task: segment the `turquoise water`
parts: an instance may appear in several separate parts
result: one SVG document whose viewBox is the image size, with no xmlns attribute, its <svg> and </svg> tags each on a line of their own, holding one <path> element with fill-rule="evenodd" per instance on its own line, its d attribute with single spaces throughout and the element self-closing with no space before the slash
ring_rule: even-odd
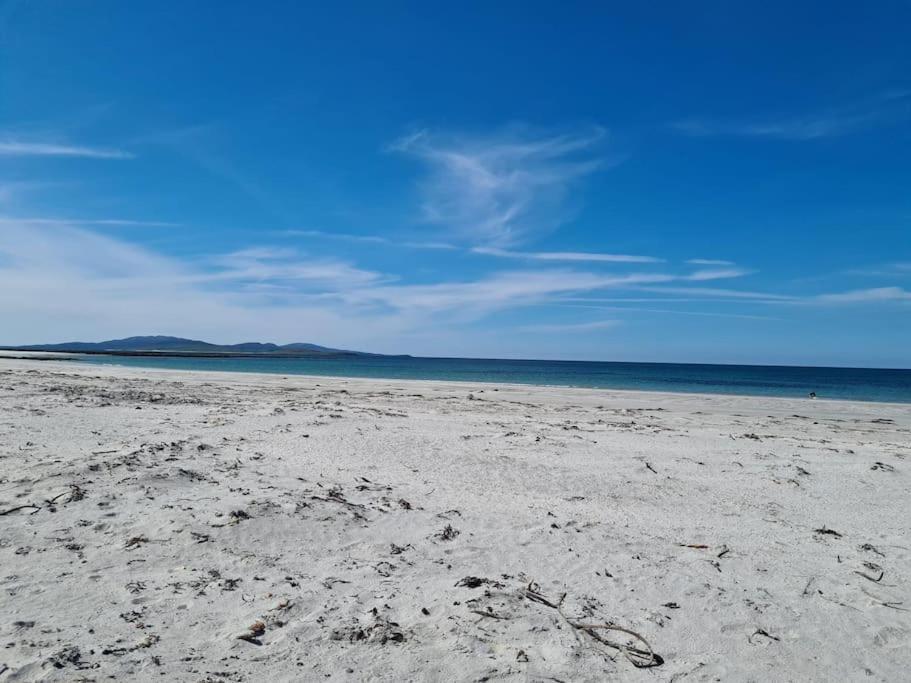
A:
<svg viewBox="0 0 911 683">
<path fill-rule="evenodd" d="M 87 356 L 79 362 L 98 364 L 188 370 L 203 370 L 373 378 L 509 383 L 617 389 L 791 397 L 806 397 L 811 390 L 821 398 L 911 403 L 911 370 L 683 364 L 512 360 L 364 356 L 315 359 L 261 358 L 211 358 Z"/>
</svg>

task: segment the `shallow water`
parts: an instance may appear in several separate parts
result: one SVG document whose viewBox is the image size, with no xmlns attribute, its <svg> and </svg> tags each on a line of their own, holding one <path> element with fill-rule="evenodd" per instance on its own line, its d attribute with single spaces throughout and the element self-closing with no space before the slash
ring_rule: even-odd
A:
<svg viewBox="0 0 911 683">
<path fill-rule="evenodd" d="M 313 375 L 348 377 L 510 383 L 614 389 L 793 397 L 805 397 L 812 391 L 820 398 L 911 403 L 911 370 L 766 366 L 560 361 L 358 356 L 323 358 L 210 358 L 85 356 L 81 362 L 133 367 Z"/>
</svg>

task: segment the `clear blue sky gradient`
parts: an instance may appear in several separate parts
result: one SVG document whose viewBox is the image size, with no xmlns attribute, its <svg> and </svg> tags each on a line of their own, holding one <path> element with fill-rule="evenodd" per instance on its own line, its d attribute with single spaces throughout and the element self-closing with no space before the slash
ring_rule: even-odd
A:
<svg viewBox="0 0 911 683">
<path fill-rule="evenodd" d="M 910 367 L 911 355 L 911 6 L 906 2 L 503 3 L 76 2 L 0 2 L 0 343 L 46 342 L 161 333 L 223 341 L 305 341 L 365 350 L 429 355 Z"/>
</svg>

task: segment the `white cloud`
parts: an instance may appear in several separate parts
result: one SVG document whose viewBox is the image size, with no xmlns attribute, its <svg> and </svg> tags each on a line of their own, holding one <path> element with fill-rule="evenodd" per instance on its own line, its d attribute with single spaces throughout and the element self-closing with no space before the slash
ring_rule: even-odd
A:
<svg viewBox="0 0 911 683">
<path fill-rule="evenodd" d="M 127 219 L 68 219 L 33 217 L 0 217 L 0 225 L 7 225 L 11 224 L 22 225 L 59 227 L 74 226 L 117 227 L 181 227 L 180 223 L 161 221 L 150 221 Z"/>
<path fill-rule="evenodd" d="M 33 180 L 25 181 L 20 180 L 16 181 L 0 181 L 0 205 L 13 205 L 17 199 L 34 191 L 42 189 L 55 184 L 55 183 L 35 181 Z"/>
<path fill-rule="evenodd" d="M 0 231 L 0 316 L 17 324 L 5 327 L 1 344 L 108 338 L 136 334 L 161 333 L 228 341 L 256 338 L 278 341 L 316 341 L 336 346 L 399 350 L 402 337 L 441 322 L 476 319 L 494 311 L 542 303 L 557 295 L 673 280 L 675 276 L 649 273 L 618 276 L 563 270 L 500 272 L 472 281 L 423 284 L 394 284 L 387 276 L 336 260 L 309 257 L 289 248 L 260 247 L 197 259 L 177 259 L 80 226 L 20 224 L 9 222 Z"/>
<path fill-rule="evenodd" d="M 846 116 L 831 115 L 827 116 L 797 118 L 751 122 L 732 122 L 692 119 L 673 123 L 672 127 L 684 134 L 694 137 L 727 136 L 760 137 L 785 140 L 804 141 L 843 135 L 864 124 L 869 120 L 870 116 Z"/>
<path fill-rule="evenodd" d="M 374 281 L 377 276 L 344 263 L 296 258 L 292 253 L 265 250 L 230 254 L 207 264 L 176 260 L 120 240 L 77 227 L 18 226 L 7 223 L 0 232 L 0 317 L 16 324 L 4 326 L 0 343 L 9 344 L 108 338 L 153 333 L 209 338 L 220 341 L 243 341 L 253 338 L 290 342 L 314 340 L 338 346 L 364 341 L 364 329 L 380 344 L 402 333 L 405 321 L 394 316 L 344 310 L 340 306 L 310 303 L 304 294 L 329 288 L 360 287 Z"/>
<path fill-rule="evenodd" d="M 350 303 L 364 304 L 378 304 L 402 311 L 419 310 L 429 314 L 444 312 L 460 312 L 473 316 L 485 315 L 505 308 L 531 305 L 549 301 L 567 294 L 613 289 L 637 289 L 652 285 L 697 279 L 703 280 L 740 276 L 742 271 L 698 272 L 692 275 L 677 275 L 665 273 L 635 273 L 620 275 L 563 269 L 548 269 L 499 272 L 479 280 L 430 284 L 409 284 L 373 287 L 345 292 L 341 295 Z"/>
<path fill-rule="evenodd" d="M 733 262 L 725 260 L 713 259 L 696 258 L 687 260 L 686 263 L 690 265 L 713 266 L 731 266 L 735 265 Z"/>
<path fill-rule="evenodd" d="M 282 235 L 293 237 L 297 236 L 302 237 L 310 237 L 324 239 L 329 239 L 352 242 L 357 242 L 387 244 L 391 241 L 384 237 L 373 235 L 363 235 L 347 233 L 338 233 L 315 230 L 308 230 L 291 229 L 280 231 Z"/>
<path fill-rule="evenodd" d="M 883 287 L 807 296 L 789 295 L 723 288 L 702 287 L 658 286 L 643 285 L 629 288 L 660 294 L 668 294 L 731 300 L 750 300 L 758 303 L 775 304 L 792 304 L 811 305 L 844 303 L 911 302 L 911 291 L 896 287 Z"/>
<path fill-rule="evenodd" d="M 698 270 L 684 277 L 683 279 L 693 281 L 706 281 L 720 279 L 724 279 L 740 277 L 751 274 L 753 271 L 739 268 L 724 268 L 722 269 L 708 269 Z"/>
<path fill-rule="evenodd" d="M 397 243 L 404 247 L 417 249 L 440 250 L 456 250 L 459 248 L 454 245 L 445 242 L 425 241 L 404 241 Z"/>
<path fill-rule="evenodd" d="M 399 140 L 391 148 L 419 159 L 429 168 L 429 175 L 422 184 L 424 220 L 441 226 L 459 237 L 494 246 L 514 244 L 532 235 L 553 229 L 568 218 L 567 192 L 574 183 L 603 166 L 604 160 L 592 157 L 596 146 L 606 134 L 600 127 L 580 132 L 547 137 L 514 130 L 488 137 L 442 136 L 424 131 Z"/>
<path fill-rule="evenodd" d="M 675 309 L 664 309 L 635 306 L 613 306 L 570 304 L 578 307 L 602 310 L 621 311 L 632 311 L 652 313 L 704 317 L 716 317 L 746 319 L 769 320 L 778 319 L 769 316 L 759 315 L 720 312 L 694 311 Z M 609 300 L 616 303 L 625 302 L 662 302 L 667 300 L 658 298 L 650 299 L 617 299 Z M 692 301 L 705 302 L 705 299 L 683 300 L 669 300 L 679 302 Z M 583 298 L 578 301 L 585 301 Z M 590 301 L 598 301 L 594 299 Z"/>
<path fill-rule="evenodd" d="M 731 299 L 747 299 L 777 303 L 798 301 L 798 297 L 787 295 L 723 288 L 701 287 L 660 286 L 662 287 L 636 287 L 640 290 L 658 293 L 702 297 L 726 298 Z"/>
<path fill-rule="evenodd" d="M 445 319 L 474 320 L 496 311 L 546 303 L 562 296 L 673 283 L 692 276 L 663 273 L 596 273 L 565 269 L 499 271 L 474 280 L 417 284 L 395 282 L 395 278 L 336 259 L 309 256 L 289 247 L 260 247 L 191 259 L 176 259 L 81 226 L 38 223 L 19 224 L 8 218 L 0 232 L 0 313 L 18 321 L 14 331 L 25 338 L 0 340 L 5 343 L 42 341 L 66 330 L 66 336 L 117 336 L 129 333 L 165 333 L 225 338 L 256 336 L 278 340 L 311 339 L 354 347 L 366 330 L 415 330 Z M 320 320 L 320 327 L 311 327 L 309 320 Z"/>
<path fill-rule="evenodd" d="M 381 274 L 357 268 L 347 263 L 331 259 L 303 259 L 294 249 L 254 248 L 234 252 L 217 257 L 213 261 L 220 269 L 210 273 L 204 273 L 195 277 L 198 282 L 239 282 L 250 281 L 277 285 L 290 282 L 299 283 L 306 282 L 343 289 L 358 287 L 378 282 L 384 279 Z"/>
<path fill-rule="evenodd" d="M 558 324 L 547 324 L 523 326 L 517 329 L 524 332 L 545 333 L 582 333 L 606 329 L 614 328 L 621 324 L 621 321 L 615 320 L 600 320 L 580 323 Z"/>
<path fill-rule="evenodd" d="M 529 252 L 515 251 L 492 247 L 475 247 L 470 250 L 478 254 L 508 258 L 541 261 L 586 262 L 629 263 L 659 263 L 664 261 L 656 257 L 617 254 L 580 252 Z"/>
<path fill-rule="evenodd" d="M 395 240 L 387 237 L 375 235 L 332 232 L 317 230 L 306 230 L 293 229 L 281 231 L 279 234 L 290 237 L 309 237 L 359 243 L 378 244 L 418 249 L 441 250 L 454 250 L 459 248 L 454 245 L 443 242 L 413 241 L 405 240 Z"/>
<path fill-rule="evenodd" d="M 818 112 L 799 116 L 781 116 L 750 120 L 689 119 L 672 123 L 671 127 L 683 134 L 695 137 L 724 136 L 735 136 L 800 141 L 805 141 L 842 136 L 874 125 L 900 121 L 909 117 L 908 99 L 911 95 L 911 91 L 895 89 L 864 98 L 852 103 Z"/>
<path fill-rule="evenodd" d="M 514 271 L 498 273 L 476 281 L 437 283 L 433 284 L 384 286 L 342 293 L 343 297 L 352 304 L 381 304 L 397 310 L 433 313 L 460 311 L 476 316 L 507 308 L 540 303 L 560 294 L 672 281 L 675 276 L 660 274 L 635 274 L 620 276 L 603 275 L 567 270 L 548 270 L 544 271 Z"/>
<path fill-rule="evenodd" d="M 9 156 L 24 157 L 28 156 L 49 157 L 75 157 L 101 159 L 129 159 L 134 158 L 133 154 L 119 149 L 103 148 L 39 142 L 28 142 L 6 139 L 8 140 L 0 140 L 0 156 Z"/>
<path fill-rule="evenodd" d="M 878 265 L 874 267 L 849 269 L 842 273 L 848 275 L 870 277 L 901 277 L 911 275 L 911 262 L 896 262 Z"/>
<path fill-rule="evenodd" d="M 814 300 L 826 303 L 863 303 L 886 302 L 911 302 L 911 292 L 899 287 L 891 286 L 856 290 L 840 293 L 825 294 L 817 296 Z"/>
<path fill-rule="evenodd" d="M 81 226 L 7 223 L 0 230 L 0 318 L 15 323 L 4 326 L 0 343 L 8 344 L 95 339 L 154 333 L 196 337 L 226 342 L 259 339 L 281 342 L 314 341 L 334 346 L 383 351 L 403 351 L 404 340 L 443 328 L 458 336 L 462 324 L 502 311 L 521 307 L 611 300 L 594 298 L 600 293 L 642 291 L 663 295 L 686 295 L 699 300 L 715 299 L 784 304 L 815 304 L 910 301 L 911 293 L 895 286 L 808 298 L 749 291 L 677 285 L 688 281 L 738 275 L 729 269 L 682 274 L 651 272 L 619 274 L 580 271 L 568 268 L 495 272 L 475 279 L 414 284 L 397 282 L 391 277 L 338 259 L 315 257 L 290 248 L 261 247 L 196 258 L 175 258 Z M 596 329 L 609 326 L 604 320 L 577 324 Z M 545 319 L 538 328 L 556 331 Z"/>
</svg>

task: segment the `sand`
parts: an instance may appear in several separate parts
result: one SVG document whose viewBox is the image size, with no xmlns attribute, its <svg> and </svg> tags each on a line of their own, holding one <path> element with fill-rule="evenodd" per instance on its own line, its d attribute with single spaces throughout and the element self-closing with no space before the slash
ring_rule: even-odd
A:
<svg viewBox="0 0 911 683">
<path fill-rule="evenodd" d="M 138 370 L 50 361 L 1 359 L 0 381 L 0 681 L 52 680 L 301 681 L 341 680 L 452 681 L 906 680 L 911 669 L 911 405 L 625 392 L 538 387 Z M 652 647 L 623 631 L 583 627 L 609 623 L 640 635 Z"/>
</svg>

